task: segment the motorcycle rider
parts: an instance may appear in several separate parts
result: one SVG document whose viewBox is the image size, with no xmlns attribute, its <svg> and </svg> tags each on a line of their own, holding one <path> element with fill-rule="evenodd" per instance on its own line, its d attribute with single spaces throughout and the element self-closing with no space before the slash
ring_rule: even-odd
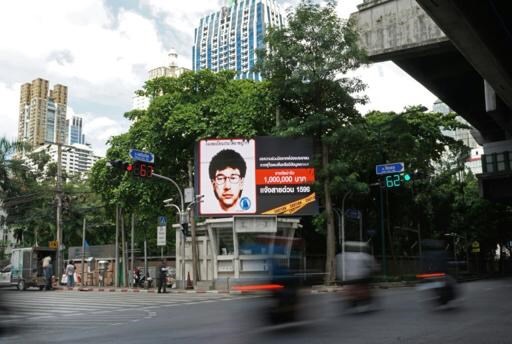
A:
<svg viewBox="0 0 512 344">
<path fill-rule="evenodd" d="M 449 275 L 448 266 L 449 255 L 445 248 L 446 244 L 443 240 L 429 239 L 424 239 L 422 242 L 423 253 L 421 263 L 421 274 L 417 276 L 423 279 L 424 284 L 423 288 L 428 290 L 429 282 L 439 282 L 430 284 L 437 287 L 432 287 L 436 294 L 436 300 L 442 305 L 446 304 L 457 297 L 457 289 L 456 280 Z"/>
<path fill-rule="evenodd" d="M 137 266 L 134 270 L 133 275 L 134 281 L 134 285 L 135 287 L 142 286 L 141 276 L 141 272 L 139 268 Z"/>
<path fill-rule="evenodd" d="M 361 304 L 368 304 L 372 303 L 374 296 L 370 288 L 371 277 L 375 271 L 377 271 L 378 266 L 373 256 L 367 253 L 368 248 L 365 242 L 350 241 L 345 243 L 345 249 L 343 253 L 337 255 L 336 260 L 336 267 L 337 265 L 336 276 L 337 280 L 344 284 L 345 294 L 348 306 L 355 307 Z M 343 275 L 343 265 L 345 270 Z"/>
</svg>

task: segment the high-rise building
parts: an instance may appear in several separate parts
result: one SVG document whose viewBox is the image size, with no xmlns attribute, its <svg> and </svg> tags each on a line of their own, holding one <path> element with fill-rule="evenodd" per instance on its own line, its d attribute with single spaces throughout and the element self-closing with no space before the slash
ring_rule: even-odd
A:
<svg viewBox="0 0 512 344">
<path fill-rule="evenodd" d="M 61 150 L 61 158 L 62 170 L 66 172 L 69 175 L 79 175 L 85 178 L 95 162 L 101 158 L 94 154 L 92 148 L 87 145 L 75 143 L 70 145 L 62 145 Z M 56 162 L 58 161 L 58 144 L 49 143 L 38 147 L 32 152 L 37 153 L 43 151 L 50 156 L 50 160 Z M 31 169 L 37 169 L 36 164 L 26 155 L 25 160 L 26 165 Z"/>
<path fill-rule="evenodd" d="M 283 27 L 283 19 L 278 6 L 274 0 L 231 0 L 221 10 L 201 18 L 199 25 L 195 30 L 192 54 L 194 71 L 209 69 L 215 72 L 223 70 L 233 70 L 237 72 L 236 78 L 243 79 L 261 80 L 261 75 L 252 71 L 257 58 L 256 51 L 264 47 L 264 37 L 266 30 L 270 27 Z"/>
<path fill-rule="evenodd" d="M 470 150 L 469 155 L 465 163 L 466 168 L 472 171 L 474 175 L 482 173 L 481 156 L 483 153 L 483 147 L 478 144 L 471 132 L 471 129 L 462 128 L 458 128 L 454 130 L 442 130 L 443 134 L 452 138 L 459 141 L 462 141 L 465 146 L 469 147 Z M 444 103 L 439 99 L 434 102 L 433 107 L 433 111 L 445 114 L 452 112 L 452 110 Z M 461 123 L 465 125 L 470 126 L 470 124 L 460 116 L 457 116 L 456 119 Z"/>
<path fill-rule="evenodd" d="M 71 145 L 72 144 L 85 144 L 85 136 L 83 133 L 83 117 L 75 115 L 66 120 L 66 143 Z"/>
<path fill-rule="evenodd" d="M 168 55 L 168 59 L 169 63 L 168 66 L 162 66 L 154 68 L 148 71 L 148 80 L 152 80 L 159 77 L 171 77 L 176 78 L 185 72 L 190 70 L 183 67 L 179 67 L 177 63 L 178 55 L 174 49 L 171 49 Z M 133 109 L 146 110 L 149 106 L 150 98 L 143 96 L 137 96 L 137 95 L 133 97 Z"/>
<path fill-rule="evenodd" d="M 18 136 L 18 141 L 26 141 L 35 147 L 46 142 L 65 143 L 66 130 L 67 86 L 56 84 L 52 90 L 49 90 L 49 81 L 39 78 L 34 80 L 30 83 L 26 83 L 21 86 L 19 113 Z"/>
</svg>

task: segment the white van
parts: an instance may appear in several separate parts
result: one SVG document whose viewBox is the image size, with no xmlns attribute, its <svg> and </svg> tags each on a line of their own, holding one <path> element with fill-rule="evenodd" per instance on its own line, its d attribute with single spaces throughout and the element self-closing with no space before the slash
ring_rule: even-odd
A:
<svg viewBox="0 0 512 344">
<path fill-rule="evenodd" d="M 43 271 L 42 262 L 43 258 L 47 256 L 52 256 L 52 262 L 55 262 L 56 250 L 54 249 L 43 247 L 31 247 L 29 248 L 16 248 L 12 250 L 10 264 L 2 270 L 2 283 L 4 283 L 3 279 L 7 285 L 15 286 L 20 290 L 25 290 L 29 287 L 37 287 L 41 290 L 45 288 L 46 283 Z M 10 278 L 10 282 L 6 281 Z"/>
</svg>

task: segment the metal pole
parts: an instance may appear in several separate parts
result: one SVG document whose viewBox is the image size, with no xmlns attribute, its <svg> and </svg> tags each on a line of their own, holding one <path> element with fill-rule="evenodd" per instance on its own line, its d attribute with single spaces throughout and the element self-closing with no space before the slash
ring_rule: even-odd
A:
<svg viewBox="0 0 512 344">
<path fill-rule="evenodd" d="M 345 201 L 347 197 L 351 194 L 351 191 L 347 191 L 349 192 L 346 192 L 342 200 L 341 218 L 342 236 L 342 246 L 341 250 L 342 254 L 342 280 L 345 281 L 345 275 L 346 277 L 345 270 L 345 254 L 344 256 L 345 250 L 344 244 L 345 242 Z"/>
<path fill-rule="evenodd" d="M 119 285 L 118 280 L 119 268 L 118 270 L 119 256 L 119 244 L 118 240 L 119 232 L 119 207 L 120 206 L 116 205 L 116 224 L 115 245 L 115 258 L 114 279 L 114 287 L 118 287 Z"/>
<path fill-rule="evenodd" d="M 84 286 L 85 266 L 85 243 L 86 223 L 86 218 L 84 215 L 83 222 L 82 241 L 82 251 L 81 270 L 81 284 L 82 288 Z"/>
<path fill-rule="evenodd" d="M 127 249 L 127 243 L 125 239 L 125 235 L 124 214 L 122 211 L 120 215 L 121 225 L 121 231 L 122 245 L 122 249 L 123 275 L 123 287 L 127 288 L 127 252 L 126 247 Z"/>
<path fill-rule="evenodd" d="M 131 274 L 133 274 L 134 268 L 134 242 L 135 222 L 135 215 L 133 212 L 131 215 L 131 236 L 130 234 L 131 242 L 131 261 L 130 268 Z M 133 278 L 130 279 L 130 284 L 132 284 L 132 282 Z"/>
<path fill-rule="evenodd" d="M 62 147 L 61 143 L 57 143 L 57 175 L 56 192 L 57 200 L 56 223 L 56 232 L 58 247 L 57 245 L 56 268 L 57 278 L 60 282 L 62 267 L 62 257 L 61 253 L 62 241 L 61 215 L 62 211 L 62 189 L 61 185 L 62 181 Z"/>
<path fill-rule="evenodd" d="M 185 257 L 185 249 L 186 237 L 184 233 L 182 233 L 182 241 L 181 250 L 182 254 L 181 255 L 182 273 L 182 286 L 184 290 L 186 287 L 186 279 L 185 274 L 186 270 L 185 266 L 186 262 Z"/>
<path fill-rule="evenodd" d="M 418 240 L 419 248 L 419 252 L 420 262 L 422 258 L 422 253 L 421 236 L 421 232 L 420 225 L 418 222 L 417 227 Z"/>
<path fill-rule="evenodd" d="M 181 204 L 180 202 L 181 207 L 180 208 L 182 213 L 184 210 L 184 201 L 183 194 L 180 188 L 176 182 L 172 179 L 168 177 L 154 173 L 153 172 L 152 176 L 158 178 L 171 182 L 177 189 L 179 193 L 180 199 Z"/>
<path fill-rule="evenodd" d="M 359 237 L 361 244 L 363 241 L 363 215 L 362 211 L 359 211 Z"/>
<path fill-rule="evenodd" d="M 454 254 L 455 272 L 455 276 L 458 277 L 458 265 L 456 253 L 456 235 L 454 232 L 453 237 L 453 246 Z"/>
<path fill-rule="evenodd" d="M 193 284 L 194 288 L 197 284 L 198 278 L 198 259 L 196 231 L 196 227 L 194 213 L 192 209 L 192 206 L 195 200 L 187 207 L 187 213 L 188 213 L 191 230 L 192 260 Z M 193 168 L 191 160 L 189 160 L 188 163 L 189 187 L 193 187 L 193 175 L 192 177 Z"/>
<path fill-rule="evenodd" d="M 182 231 L 181 233 L 180 240 L 179 245 L 180 243 L 180 247 L 176 247 L 176 264 L 180 263 L 181 265 L 181 274 L 182 276 L 183 288 L 185 288 L 185 268 L 184 253 L 185 255 L 184 243 L 186 239 L 186 237 Z M 179 220 L 178 224 L 180 224 L 183 219 L 183 217 L 181 213 L 181 209 L 175 204 L 169 203 L 164 206 L 167 207 L 173 207 L 177 210 L 179 218 Z M 182 253 L 180 254 L 181 258 L 181 263 L 178 259 L 178 250 L 180 250 L 180 248 Z M 178 269 L 178 265 L 176 268 Z"/>
<path fill-rule="evenodd" d="M 144 232 L 144 274 L 147 282 L 148 270 L 147 253 L 147 246 L 146 229 Z"/>
<path fill-rule="evenodd" d="M 384 215 L 383 194 L 382 187 L 380 184 L 379 188 L 380 192 L 380 212 L 381 232 L 381 238 L 382 258 L 382 269 L 384 277 L 386 278 L 387 273 L 386 268 L 386 259 L 385 244 L 385 240 L 384 219 Z"/>
<path fill-rule="evenodd" d="M 342 247 L 341 228 L 341 216 L 339 211 L 337 208 L 333 208 L 333 210 L 335 213 L 337 217 L 338 223 L 338 243 L 340 247 L 340 251 Z"/>
</svg>

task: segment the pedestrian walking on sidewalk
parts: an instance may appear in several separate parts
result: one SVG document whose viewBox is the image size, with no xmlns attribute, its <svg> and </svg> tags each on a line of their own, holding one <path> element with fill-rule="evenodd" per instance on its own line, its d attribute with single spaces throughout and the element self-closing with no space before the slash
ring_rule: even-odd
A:
<svg viewBox="0 0 512 344">
<path fill-rule="evenodd" d="M 166 283 L 168 267 L 167 268 L 166 260 L 164 259 L 159 267 L 158 289 L 158 293 L 161 293 L 162 288 L 163 289 L 163 293 L 167 293 L 166 290 Z"/>
<path fill-rule="evenodd" d="M 66 267 L 67 282 L 67 286 L 70 288 L 74 287 L 74 279 L 75 267 L 74 265 L 70 260 L 68 264 Z"/>
</svg>

